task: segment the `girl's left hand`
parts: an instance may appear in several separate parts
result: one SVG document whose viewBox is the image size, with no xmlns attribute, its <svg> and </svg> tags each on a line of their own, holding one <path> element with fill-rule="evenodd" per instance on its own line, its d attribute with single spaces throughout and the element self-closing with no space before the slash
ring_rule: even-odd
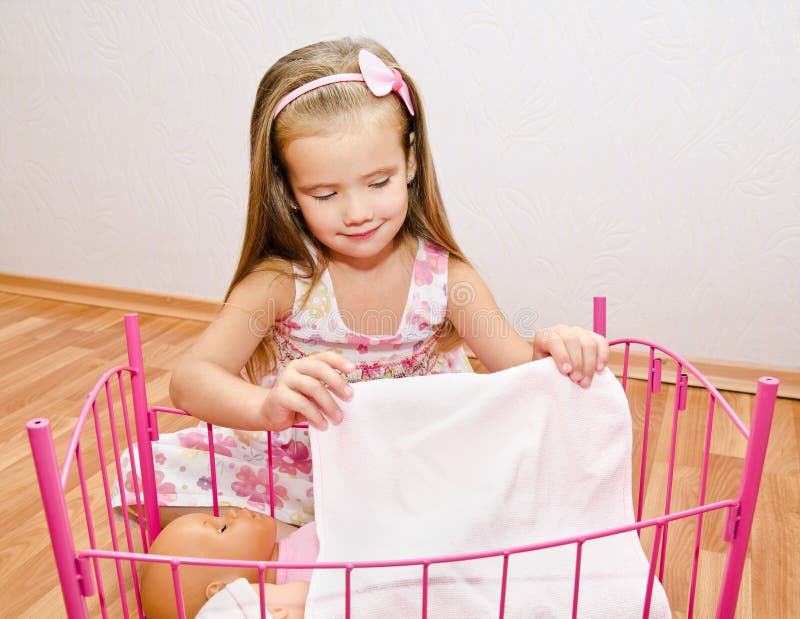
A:
<svg viewBox="0 0 800 619">
<path fill-rule="evenodd" d="M 579 327 L 560 325 L 537 331 L 533 340 L 533 359 L 537 360 L 549 356 L 553 358 L 559 371 L 584 388 L 589 387 L 595 373 L 600 372 L 605 368 L 608 360 L 609 350 L 608 342 L 601 336 L 591 331 Z"/>
</svg>

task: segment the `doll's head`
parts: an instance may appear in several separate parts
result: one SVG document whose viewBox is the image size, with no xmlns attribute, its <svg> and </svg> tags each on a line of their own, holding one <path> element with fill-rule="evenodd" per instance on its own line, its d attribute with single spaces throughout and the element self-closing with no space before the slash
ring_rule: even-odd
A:
<svg viewBox="0 0 800 619">
<path fill-rule="evenodd" d="M 276 525 L 273 519 L 246 509 L 230 508 L 223 516 L 217 517 L 201 513 L 188 514 L 174 520 L 163 529 L 151 546 L 150 553 L 159 555 L 233 560 L 264 561 L 274 560 L 276 552 Z M 244 578 L 251 582 L 258 582 L 258 571 L 253 569 L 212 566 L 180 566 L 179 571 L 187 617 L 194 617 L 209 597 L 223 588 L 227 584 L 239 578 Z M 178 616 L 176 606 L 170 564 L 144 562 L 142 566 L 141 593 L 143 607 L 148 619 L 172 619 Z"/>
<path fill-rule="evenodd" d="M 242 254 L 228 293 L 248 274 L 273 260 L 287 261 L 300 267 L 314 283 L 324 268 L 330 245 L 311 229 L 305 215 L 307 211 L 297 193 L 299 183 L 292 183 L 291 157 L 287 155 L 293 143 L 303 138 L 344 135 L 354 128 L 371 135 L 379 133 L 400 149 L 403 173 L 393 180 L 403 203 L 399 232 L 431 241 L 448 251 L 453 259 L 465 260 L 452 235 L 441 197 L 429 146 L 423 106 L 415 83 L 383 46 L 368 38 L 344 38 L 339 40 L 319 42 L 296 50 L 279 59 L 266 73 L 259 84 L 251 120 L 251 169 L 247 219 Z M 334 81 L 283 101 L 291 93 L 322 78 L 365 73 L 359 59 L 360 50 L 370 51 L 394 78 L 395 85 L 403 85 L 383 96 L 376 96 L 364 81 Z M 260 348 L 246 370 L 255 377 L 258 365 L 273 366 L 269 350 Z M 384 191 L 379 185 L 387 174 L 367 181 L 369 188 Z M 338 150 L 335 144 L 327 155 L 332 160 L 336 159 Z M 306 243 L 315 247 L 321 260 L 316 260 Z M 301 153 L 293 160 L 308 161 Z"/>
</svg>

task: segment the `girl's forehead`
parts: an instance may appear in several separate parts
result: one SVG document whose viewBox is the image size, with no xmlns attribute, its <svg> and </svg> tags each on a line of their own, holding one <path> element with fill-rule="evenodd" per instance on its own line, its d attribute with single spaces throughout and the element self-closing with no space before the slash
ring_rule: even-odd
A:
<svg viewBox="0 0 800 619">
<path fill-rule="evenodd" d="M 330 175 L 334 176 L 367 174 L 375 169 L 389 165 L 396 165 L 404 160 L 405 155 L 401 139 L 395 127 L 384 125 L 363 125 L 345 124 L 322 133 L 297 138 L 288 143 L 284 149 L 283 156 L 291 177 L 300 182 L 305 182 L 307 176 Z"/>
<path fill-rule="evenodd" d="M 386 136 L 401 135 L 402 129 L 395 121 L 395 117 L 384 108 L 374 107 L 366 107 L 361 109 L 339 114 L 328 115 L 316 119 L 306 125 L 306 131 L 298 131 L 294 139 L 306 137 L 327 137 L 336 140 L 343 140 L 373 136 L 378 136 L 382 139 L 386 139 Z"/>
<path fill-rule="evenodd" d="M 274 128 L 276 143 L 283 153 L 291 142 L 304 137 L 325 136 L 345 136 L 354 132 L 368 131 L 376 132 L 386 128 L 393 128 L 399 139 L 409 128 L 405 112 L 401 113 L 397 104 L 389 98 L 375 100 L 355 108 L 332 111 L 329 107 L 325 112 L 301 111 L 287 109 L 277 119 Z"/>
</svg>

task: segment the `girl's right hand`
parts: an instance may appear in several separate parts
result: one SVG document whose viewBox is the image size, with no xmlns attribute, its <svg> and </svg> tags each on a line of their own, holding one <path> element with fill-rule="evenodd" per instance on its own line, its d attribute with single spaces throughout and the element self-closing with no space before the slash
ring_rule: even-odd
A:
<svg viewBox="0 0 800 619">
<path fill-rule="evenodd" d="M 356 367 L 340 354 L 332 351 L 328 351 L 292 361 L 286 367 L 266 396 L 259 412 L 267 427 L 286 428 L 305 419 L 310 425 L 319 430 L 326 430 L 329 422 L 338 425 L 344 416 L 330 393 L 336 394 L 341 400 L 349 400 L 353 394 L 352 389 L 342 374 L 350 373 Z"/>
</svg>

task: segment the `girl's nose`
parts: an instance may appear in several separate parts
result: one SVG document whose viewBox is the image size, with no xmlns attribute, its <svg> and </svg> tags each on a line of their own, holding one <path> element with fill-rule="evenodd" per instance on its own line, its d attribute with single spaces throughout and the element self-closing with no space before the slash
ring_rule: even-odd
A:
<svg viewBox="0 0 800 619">
<path fill-rule="evenodd" d="M 344 210 L 343 219 L 344 223 L 349 226 L 355 226 L 371 220 L 373 215 L 373 211 L 368 198 L 359 196 L 355 196 L 350 198 Z"/>
</svg>

